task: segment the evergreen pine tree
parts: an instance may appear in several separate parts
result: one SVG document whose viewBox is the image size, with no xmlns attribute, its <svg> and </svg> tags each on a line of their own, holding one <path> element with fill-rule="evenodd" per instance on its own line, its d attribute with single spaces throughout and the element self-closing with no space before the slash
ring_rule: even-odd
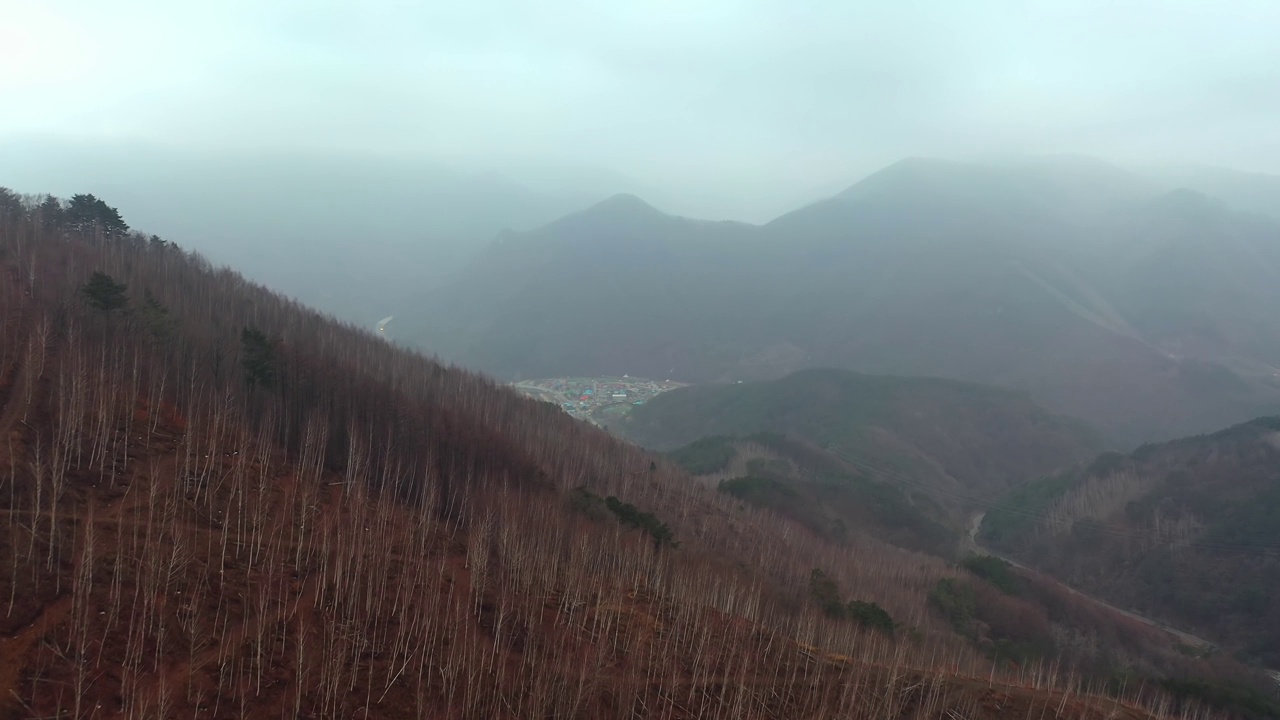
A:
<svg viewBox="0 0 1280 720">
<path fill-rule="evenodd" d="M 250 387 L 259 386 L 266 388 L 274 387 L 278 378 L 278 372 L 274 344 L 266 334 L 255 328 L 246 327 L 241 332 L 242 352 L 242 364 L 246 373 L 246 379 Z"/>
<path fill-rule="evenodd" d="M 43 225 L 50 227 L 59 227 L 64 223 L 66 212 L 61 200 L 55 196 L 49 195 L 39 204 L 37 212 Z"/>
<path fill-rule="evenodd" d="M 101 311 L 106 312 L 125 308 L 127 304 L 127 285 L 116 281 L 109 275 L 97 270 L 80 289 L 90 306 Z"/>
<path fill-rule="evenodd" d="M 66 208 L 66 222 L 74 228 L 81 230 L 87 230 L 96 226 L 101 227 L 104 232 L 109 235 L 124 234 L 129 228 L 116 208 L 108 206 L 105 202 L 91 194 L 77 194 L 72 197 Z"/>
</svg>

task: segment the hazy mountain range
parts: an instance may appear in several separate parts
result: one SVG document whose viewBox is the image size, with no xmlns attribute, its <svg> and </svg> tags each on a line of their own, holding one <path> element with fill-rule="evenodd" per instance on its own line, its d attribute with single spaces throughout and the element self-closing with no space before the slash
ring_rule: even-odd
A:
<svg viewBox="0 0 1280 720">
<path fill-rule="evenodd" d="M 775 378 L 804 367 L 829 366 L 879 373 L 941 376 L 1024 389 L 1048 409 L 1085 418 L 1124 444 L 1212 429 L 1280 409 L 1280 332 L 1275 321 L 1280 258 L 1280 178 L 1202 167 L 1120 168 L 1086 157 L 1008 157 L 969 162 L 909 158 L 834 195 L 761 225 L 695 220 L 662 212 L 631 193 L 592 203 L 618 188 L 661 195 L 614 173 L 509 164 L 509 172 L 467 170 L 479 166 L 417 158 L 287 154 L 194 155 L 156 148 L 13 142 L 0 146 L 0 166 L 22 191 L 94 192 L 118 206 L 131 224 L 165 236 L 342 319 L 364 324 L 395 314 L 392 337 L 501 378 L 621 372 L 698 382 Z"/>
<path fill-rule="evenodd" d="M 503 233 L 440 290 L 421 295 L 423 306 L 449 307 L 446 313 L 420 313 L 421 323 L 402 332 L 445 357 L 505 378 L 622 372 L 700 382 L 777 377 L 803 367 L 830 366 L 880 373 L 944 376 L 1023 389 L 1051 410 L 1087 419 L 1124 443 L 1212 429 L 1280 408 L 1280 324 L 1280 221 L 1239 208 L 1266 194 L 1271 178 L 1194 172 L 1205 188 L 1223 176 L 1233 180 L 1228 200 L 1086 158 L 1069 157 L 979 163 L 914 158 L 892 165 L 838 194 L 760 226 L 695 220 L 666 214 L 633 196 L 618 196 L 531 231 Z"/>
</svg>

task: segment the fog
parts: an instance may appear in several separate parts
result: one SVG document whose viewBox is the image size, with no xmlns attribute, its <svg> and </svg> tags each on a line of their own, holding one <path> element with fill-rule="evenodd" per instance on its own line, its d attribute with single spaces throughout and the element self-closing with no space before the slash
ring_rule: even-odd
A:
<svg viewBox="0 0 1280 720">
<path fill-rule="evenodd" d="M 418 158 L 476 171 L 497 171 L 547 190 L 584 187 L 637 191 L 668 209 L 696 216 L 764 221 L 906 155 L 964 156 L 994 152 L 1083 152 L 1125 161 L 1209 163 L 1256 171 L 1280 171 L 1280 152 L 1271 129 L 1280 115 L 1280 45 L 1274 42 L 1280 7 L 1272 2 L 913 2 L 542 2 L 226 2 L 202 3 L 59 1 L 8 6 L 0 33 L 0 138 L 9 143 L 145 144 L 157 153 L 292 152 Z"/>
<path fill-rule="evenodd" d="M 616 193 L 631 193 L 672 215 L 762 223 L 833 194 L 903 157 L 979 158 L 1068 153 L 1094 155 L 1130 167 L 1168 166 L 1161 177 L 1183 183 L 1174 167 L 1219 166 L 1258 172 L 1280 172 L 1273 129 L 1280 115 L 1280 45 L 1272 42 L 1280 11 L 1275 3 L 1139 2 L 944 3 L 630 2 L 321 3 L 231 0 L 198 6 L 162 2 L 61 0 L 7 7 L 0 29 L 0 184 L 22 192 L 95 193 L 119 208 L 134 228 L 164 235 L 281 291 L 346 318 L 368 323 L 421 301 L 420 291 L 452 276 L 504 229 L 531 230 Z M 1196 169 L 1194 187 L 1233 195 L 1249 209 L 1273 209 L 1280 183 L 1228 175 L 1213 181 Z"/>
</svg>

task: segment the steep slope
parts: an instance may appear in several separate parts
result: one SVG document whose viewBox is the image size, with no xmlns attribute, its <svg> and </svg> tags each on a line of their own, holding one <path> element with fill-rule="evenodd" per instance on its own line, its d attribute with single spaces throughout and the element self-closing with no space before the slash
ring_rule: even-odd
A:
<svg viewBox="0 0 1280 720">
<path fill-rule="evenodd" d="M 1227 678 L 1234 668 L 1179 656 L 1160 638 L 1111 616 L 1080 623 L 1069 602 L 1051 611 L 1028 600 L 990 598 L 986 624 L 966 623 L 964 632 L 930 600 L 940 587 L 989 598 L 983 581 L 929 557 L 894 549 L 856 532 L 838 547 L 773 514 L 751 511 L 694 482 L 669 463 L 474 375 L 441 366 L 305 309 L 170 245 L 88 228 L 72 230 L 0 193 L 0 496 L 0 603 L 0 717 L 383 717 L 394 718 L 853 717 L 1149 717 L 1183 708 L 1145 684 L 1126 685 L 1119 697 L 1102 697 L 1115 656 L 1138 654 L 1152 673 Z M 986 655 L 1025 634 L 1038 640 L 1035 656 Z M 857 619 L 878 608 L 896 624 L 871 630 Z M 1104 632 L 1113 644 L 1076 649 L 1088 632 Z M 1057 659 L 1091 671 L 1063 675 Z M 861 613 L 832 612 L 832 597 Z"/>
<path fill-rule="evenodd" d="M 1272 600 L 1280 594 L 1280 524 L 1280 420 L 1266 417 L 1213 434 L 1143 447 L 1129 455 L 1105 454 L 1084 471 L 1051 478 L 1014 493 L 985 516 L 981 540 L 1122 607 L 1131 607 L 1181 628 L 1190 629 L 1254 661 L 1280 667 L 1280 608 Z"/>
<path fill-rule="evenodd" d="M 1273 376 L 1280 368 L 1280 335 L 1275 331 L 1274 312 L 1280 276 L 1280 246 L 1275 221 L 1232 212 L 1224 201 L 1184 188 L 1162 194 L 1118 217 L 1114 243 L 1124 246 L 1102 281 L 1117 308 L 1146 340 L 1177 356 L 1233 367 L 1246 373 Z"/>
<path fill-rule="evenodd" d="M 451 309 L 449 322 L 415 332 L 430 351 L 504 377 L 628 373 L 696 382 L 775 378 L 805 367 L 832 366 L 871 372 L 950 377 L 1025 390 L 1053 411 L 1085 418 L 1122 442 L 1133 443 L 1202 431 L 1280 409 L 1280 330 L 1266 320 L 1279 311 L 1280 224 L 1233 212 L 1184 193 L 1165 195 L 1162 189 L 1105 164 L 1075 159 L 984 165 L 913 158 L 876 173 L 837 196 L 786 215 L 762 227 L 696 221 L 602 206 L 531 233 L 508 235 L 424 304 Z"/>
</svg>

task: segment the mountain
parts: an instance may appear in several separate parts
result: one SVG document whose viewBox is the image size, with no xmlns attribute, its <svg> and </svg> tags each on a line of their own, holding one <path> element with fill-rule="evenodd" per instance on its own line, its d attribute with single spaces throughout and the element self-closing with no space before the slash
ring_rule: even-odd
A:
<svg viewBox="0 0 1280 720">
<path fill-rule="evenodd" d="M 1280 176 L 1262 173 L 1246 172 L 1213 166 L 1175 165 L 1140 168 L 1139 173 L 1172 189 L 1185 188 L 1220 198 L 1237 210 L 1280 219 Z"/>
<path fill-rule="evenodd" d="M 542 225 L 607 194 L 553 183 L 536 188 L 512 181 L 498 172 L 469 171 L 433 158 L 359 156 L 341 153 L 239 152 L 205 154 L 143 144 L 99 144 L 25 139 L 0 143 L 0 182 L 56 194 L 88 191 L 113 201 L 139 226 L 201 252 L 215 262 L 245 268 L 254 279 L 348 321 L 370 324 L 385 315 L 411 316 L 414 294 L 441 281 L 503 229 L 528 229 Z"/>
<path fill-rule="evenodd" d="M 1082 602 L 1054 585 L 1030 578 L 1018 589 L 982 567 L 962 568 L 882 543 L 855 527 L 839 545 L 778 514 L 756 510 L 694 480 L 673 464 L 470 372 L 446 367 L 338 322 L 167 243 L 61 219 L 51 204 L 35 208 L 0 190 L 0 600 L 0 717 L 605 717 L 1026 718 L 1166 717 L 1222 699 L 1252 676 L 1228 659 L 1181 656 L 1163 634 Z"/>
<path fill-rule="evenodd" d="M 1219 432 L 1141 448 L 1129 455 L 1104 454 L 1084 470 L 1048 478 L 1011 494 L 985 515 L 979 540 L 1111 602 L 1199 634 L 1252 661 L 1272 667 L 1280 666 L 1280 609 L 1273 600 L 1280 592 L 1280 418 L 1262 418 Z"/>
<path fill-rule="evenodd" d="M 643 362 L 650 375 L 659 376 L 669 367 L 723 362 L 722 352 L 704 337 L 681 332 L 698 330 L 687 323 L 689 311 L 701 312 L 704 322 L 745 326 L 738 312 L 742 291 L 726 263 L 747 264 L 730 251 L 759 229 L 741 223 L 700 221 L 666 215 L 632 195 L 618 195 L 529 233 L 504 233 L 471 262 L 472 272 L 422 304 L 427 307 L 449 307 L 448 313 L 420 313 L 404 331 L 406 336 L 441 338 L 426 346 L 430 351 L 452 359 L 486 357 L 517 374 L 532 377 L 551 367 L 566 375 L 604 366 L 624 366 L 629 358 Z M 480 369 L 493 369 L 493 363 L 481 362 Z M 565 351 L 576 348 L 582 352 L 569 357 Z M 584 346 L 584 333 L 590 333 L 590 346 Z"/>
<path fill-rule="evenodd" d="M 1280 409 L 1280 327 L 1269 321 L 1280 308 L 1280 223 L 1242 213 L 1195 192 L 1173 191 L 1098 161 L 1052 158 L 990 165 L 913 158 L 884 169 L 837 195 L 758 226 L 702 222 L 658 214 L 623 212 L 611 202 L 531 232 L 504 235 L 441 289 L 424 296 L 424 304 L 452 309 L 448 323 L 418 327 L 409 335 L 442 356 L 505 378 L 586 374 L 629 374 L 702 382 L 777 378 L 804 367 L 841 367 L 865 372 L 947 377 L 1020 389 L 1051 410 L 1086 419 L 1120 442 L 1133 444 L 1207 430 Z"/>
<path fill-rule="evenodd" d="M 906 500 L 887 509 L 897 514 L 909 512 L 896 505 L 908 505 L 957 532 L 966 526 L 969 509 L 1013 487 L 1091 458 L 1107 446 L 1100 435 L 1084 423 L 1051 414 L 1014 391 L 943 379 L 864 375 L 844 370 L 817 369 L 801 371 L 775 381 L 684 387 L 658 396 L 609 427 L 611 431 L 658 450 L 693 443 L 705 454 L 715 446 L 708 437 L 752 439 L 766 461 L 773 455 L 796 472 L 765 471 L 768 462 L 744 465 L 727 474 L 728 455 L 720 467 L 690 468 L 730 476 L 771 477 L 794 485 L 798 481 L 855 487 L 869 482 L 894 488 Z M 911 542 L 911 546 L 937 549 L 936 532 L 933 544 Z M 688 457 L 690 447 L 676 454 Z"/>
</svg>

